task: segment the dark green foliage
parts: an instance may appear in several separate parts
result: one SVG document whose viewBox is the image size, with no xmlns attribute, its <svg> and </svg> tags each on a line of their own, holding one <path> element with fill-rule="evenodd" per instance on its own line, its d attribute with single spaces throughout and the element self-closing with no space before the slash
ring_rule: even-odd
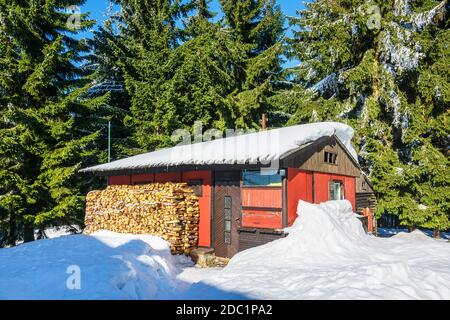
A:
<svg viewBox="0 0 450 320">
<path fill-rule="evenodd" d="M 99 126 L 95 129 L 100 131 L 99 144 L 98 149 L 103 151 L 100 157 L 102 163 L 107 161 L 108 138 L 109 122 L 111 125 L 111 139 L 110 154 L 111 160 L 116 160 L 129 155 L 129 151 L 134 145 L 132 139 L 130 139 L 130 128 L 126 127 L 123 122 L 124 118 L 129 114 L 130 102 L 130 98 L 125 88 L 123 73 L 121 68 L 117 63 L 114 48 L 116 34 L 114 32 L 114 27 L 110 18 L 98 31 L 94 31 L 94 38 L 88 40 L 92 52 L 86 58 L 86 64 L 82 67 L 91 73 L 88 78 L 92 82 L 87 95 L 92 98 L 102 96 L 108 94 L 108 99 L 104 108 L 97 113 L 92 115 L 94 124 L 95 123 Z"/>
<path fill-rule="evenodd" d="M 75 64 L 81 61 L 83 52 L 87 51 L 86 44 L 71 37 L 74 31 L 65 24 L 71 15 L 63 10 L 65 6 L 74 5 L 81 6 L 85 1 L 32 1 L 0 1 L 0 150 L 0 222 L 4 228 L 2 233 L 8 235 L 7 241 L 13 245 L 20 234 L 31 241 L 30 232 L 35 228 L 43 228 L 48 225 L 81 223 L 84 205 L 85 185 L 76 171 L 81 167 L 97 161 L 95 154 L 95 142 L 99 134 L 91 130 L 90 116 L 102 107 L 105 98 L 85 99 L 87 87 L 83 80 L 83 72 Z M 80 16 L 80 31 L 89 27 L 94 23 Z"/>
<path fill-rule="evenodd" d="M 450 42 L 448 1 L 407 1 L 319 0 L 308 3 L 306 9 L 290 20 L 296 30 L 286 46 L 283 27 L 284 17 L 275 0 L 220 0 L 223 15 L 219 21 L 209 9 L 210 0 L 114 0 L 122 11 L 112 15 L 90 40 L 76 41 L 75 34 L 94 24 L 81 14 L 79 28 L 73 31 L 67 23 L 71 15 L 63 8 L 83 5 L 84 0 L 0 0 L 0 180 L 0 244 L 15 243 L 18 237 L 31 239 L 33 228 L 42 229 L 49 225 L 82 223 L 84 196 L 89 189 L 98 186 L 98 179 L 77 174 L 79 168 L 107 161 L 108 120 L 112 123 L 112 159 L 173 145 L 172 134 L 177 129 L 192 130 L 197 121 L 201 121 L 204 129 L 259 128 L 262 114 L 266 113 L 269 126 L 276 127 L 284 124 L 326 120 L 345 121 L 356 129 L 355 143 L 358 147 L 361 163 L 370 176 L 380 199 L 379 214 L 386 212 L 397 214 L 406 226 L 420 226 L 442 230 L 449 227 L 449 158 Z M 288 70 L 281 69 L 287 46 L 287 57 L 301 61 L 298 67 Z"/>
<path fill-rule="evenodd" d="M 448 117 L 449 105 L 450 61 L 448 17 L 449 10 L 447 1 L 424 0 L 420 1 L 399 0 L 395 1 L 374 1 L 346 0 L 334 1 L 319 0 L 307 4 L 307 8 L 299 13 L 299 17 L 291 20 L 292 24 L 298 27 L 294 37 L 290 39 L 291 55 L 303 61 L 291 76 L 297 85 L 293 89 L 283 92 L 279 99 L 287 105 L 286 111 L 295 112 L 292 122 L 307 121 L 332 120 L 345 121 L 356 129 L 355 144 L 359 146 L 361 163 L 370 175 L 380 199 L 379 214 L 386 212 L 399 215 L 402 224 L 412 227 L 419 226 L 442 230 L 450 228 L 449 213 L 450 193 L 448 152 L 450 129 Z"/>
<path fill-rule="evenodd" d="M 164 1 L 117 1 L 123 7 L 122 13 L 113 19 L 120 31 L 110 46 L 110 51 L 116 55 L 116 65 L 122 69 L 126 89 L 131 99 L 130 114 L 125 117 L 125 124 L 131 128 L 134 147 L 129 153 L 146 151 L 173 144 L 170 137 L 176 129 L 192 129 L 196 121 L 201 121 L 204 127 L 221 129 L 239 127 L 244 128 L 257 126 L 262 113 L 272 109 L 266 99 L 272 94 L 272 82 L 278 75 L 281 69 L 281 43 L 283 19 L 280 9 L 269 0 L 230 2 L 224 2 L 225 16 L 222 22 L 211 22 L 215 14 L 209 11 L 209 1 L 194 1 L 180 2 L 168 0 Z M 238 17 L 231 12 L 242 9 Z"/>
<path fill-rule="evenodd" d="M 235 73 L 236 78 L 235 89 L 228 98 L 234 110 L 233 114 L 234 124 L 242 128 L 258 128 L 260 124 L 261 114 L 273 111 L 276 107 L 270 102 L 270 98 L 275 93 L 274 83 L 281 78 L 281 70 L 283 47 L 282 42 L 284 17 L 279 6 L 276 5 L 274 0 L 250 0 L 242 1 L 220 1 L 225 15 L 224 23 L 236 44 L 245 54 L 244 58 L 239 64 L 242 68 L 236 68 Z"/>
</svg>

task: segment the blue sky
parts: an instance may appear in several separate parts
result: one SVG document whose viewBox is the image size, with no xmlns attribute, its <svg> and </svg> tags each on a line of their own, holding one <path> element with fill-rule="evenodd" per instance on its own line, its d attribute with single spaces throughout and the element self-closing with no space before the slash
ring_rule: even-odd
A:
<svg viewBox="0 0 450 320">
<path fill-rule="evenodd" d="M 84 7 L 83 5 L 82 12 L 91 12 L 91 17 L 98 21 L 102 21 L 104 17 L 109 0 L 88 0 Z M 303 7 L 303 0 L 278 0 L 278 2 L 281 6 L 286 15 L 295 15 L 295 11 Z M 218 1 L 212 1 L 212 11 L 219 11 L 220 7 Z"/>
<path fill-rule="evenodd" d="M 101 24 L 105 17 L 106 10 L 110 0 L 87 0 L 86 4 L 81 8 L 82 13 L 90 12 L 90 18 L 96 20 L 98 24 Z M 278 4 L 280 4 L 282 9 L 287 16 L 292 16 L 296 15 L 296 11 L 303 8 L 303 0 L 277 0 Z M 211 10 L 215 12 L 220 11 L 219 1 L 213 0 Z M 286 63 L 285 67 L 297 64 L 296 60 Z M 89 33 L 81 35 L 84 36 L 89 36 Z"/>
</svg>

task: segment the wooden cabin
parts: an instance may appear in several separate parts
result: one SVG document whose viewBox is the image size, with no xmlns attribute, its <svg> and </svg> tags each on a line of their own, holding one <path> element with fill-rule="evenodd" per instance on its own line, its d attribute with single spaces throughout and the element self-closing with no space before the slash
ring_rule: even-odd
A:
<svg viewBox="0 0 450 320">
<path fill-rule="evenodd" d="M 184 146 L 164 149 L 82 170 L 107 177 L 109 185 L 124 185 L 143 184 L 155 182 L 184 182 L 192 186 L 199 197 L 200 214 L 198 247 L 213 248 L 217 257 L 231 257 L 240 251 L 266 243 L 285 236 L 283 229 L 292 225 L 297 216 L 297 206 L 300 199 L 313 203 L 345 199 L 349 200 L 356 211 L 360 202 L 364 202 L 363 195 L 358 198 L 357 193 L 362 175 L 355 153 L 350 143 L 353 133 L 353 129 L 341 123 L 320 123 L 301 125 L 253 133 Z"/>
</svg>

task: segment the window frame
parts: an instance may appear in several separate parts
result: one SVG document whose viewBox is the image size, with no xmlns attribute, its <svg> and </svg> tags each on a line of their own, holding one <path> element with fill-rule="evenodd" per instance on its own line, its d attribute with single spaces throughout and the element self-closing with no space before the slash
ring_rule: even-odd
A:
<svg viewBox="0 0 450 320">
<path fill-rule="evenodd" d="M 260 172 L 260 170 L 242 170 L 242 188 L 274 188 L 279 189 L 277 188 L 282 188 L 283 184 L 283 176 L 282 174 L 278 172 L 277 174 L 271 175 L 274 176 L 276 175 L 280 177 L 280 181 L 279 184 L 275 185 L 247 185 L 245 182 L 245 174 L 248 172 Z"/>
<path fill-rule="evenodd" d="M 328 201 L 336 201 L 345 200 L 345 185 L 343 180 L 335 179 L 331 180 L 329 180 L 328 185 Z M 331 199 L 331 191 L 330 187 L 333 182 L 333 186 L 337 183 L 339 183 L 341 187 L 341 199 Z M 333 188 L 333 192 L 334 192 L 334 188 Z"/>
<path fill-rule="evenodd" d="M 233 218 L 232 214 L 233 202 L 233 198 L 230 196 L 225 196 L 224 199 L 224 209 L 223 207 L 224 213 L 224 226 L 223 224 L 224 230 L 224 243 L 227 245 L 232 245 L 232 237 L 231 235 L 233 226 L 232 223 Z M 230 210 L 230 214 L 228 218 L 224 210 Z M 226 227 L 229 225 L 229 228 Z"/>
<path fill-rule="evenodd" d="M 324 163 L 332 165 L 338 165 L 338 154 L 335 152 L 327 151 L 325 150 L 322 158 L 323 162 Z M 331 160 L 331 162 L 329 161 L 330 159 L 329 160 L 330 155 L 332 157 Z"/>
</svg>

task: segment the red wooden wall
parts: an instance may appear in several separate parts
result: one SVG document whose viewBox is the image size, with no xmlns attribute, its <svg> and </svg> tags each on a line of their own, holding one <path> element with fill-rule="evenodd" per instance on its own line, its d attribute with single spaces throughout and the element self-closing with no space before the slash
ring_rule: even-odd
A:
<svg viewBox="0 0 450 320">
<path fill-rule="evenodd" d="M 344 198 L 350 201 L 354 210 L 356 209 L 355 202 L 356 192 L 355 177 L 344 176 L 340 175 L 335 175 L 326 173 L 322 173 L 314 172 L 314 202 L 317 203 L 325 202 L 329 200 L 329 181 L 333 180 L 342 181 L 344 185 Z"/>
<path fill-rule="evenodd" d="M 342 181 L 344 185 L 344 198 L 350 201 L 355 211 L 355 201 L 356 193 L 355 178 L 353 177 L 323 173 L 306 171 L 292 168 L 288 168 L 287 173 L 287 199 L 288 225 L 291 226 L 297 217 L 297 211 L 298 201 L 301 200 L 313 203 L 319 203 L 329 201 L 329 181 L 334 180 Z"/>
<path fill-rule="evenodd" d="M 155 177 L 154 182 L 160 183 L 173 182 L 182 182 L 182 174 L 179 172 L 172 172 L 170 173 L 155 173 Z"/>
<path fill-rule="evenodd" d="M 154 174 L 135 174 L 131 176 L 131 183 L 134 184 L 138 184 L 149 183 L 154 182 Z"/>
<path fill-rule="evenodd" d="M 108 179 L 108 184 L 111 185 L 127 185 L 131 184 L 131 176 L 129 175 L 123 175 L 121 176 L 109 176 Z"/>
<path fill-rule="evenodd" d="M 199 246 L 210 247 L 211 235 L 211 171 L 188 171 L 190 172 L 159 173 L 126 175 L 120 176 L 112 176 L 108 177 L 108 185 L 122 185 L 139 184 L 157 182 L 161 183 L 170 182 L 184 182 L 189 183 L 190 180 L 203 180 L 202 195 L 199 200 L 200 213 L 199 232 Z"/>
<path fill-rule="evenodd" d="M 192 171 L 188 172 L 182 172 L 182 181 L 188 183 L 189 183 L 189 180 L 203 180 L 202 191 L 202 195 L 199 201 L 200 212 L 199 233 L 199 241 L 198 245 L 202 247 L 211 247 L 211 181 L 211 171 Z"/>
<path fill-rule="evenodd" d="M 297 209 L 299 200 L 307 201 L 312 203 L 313 201 L 312 178 L 313 176 L 312 172 L 302 170 L 293 168 L 287 168 L 287 204 L 288 222 L 288 226 L 291 226 L 294 222 L 297 216 Z"/>
<path fill-rule="evenodd" d="M 241 196 L 242 198 L 242 227 L 261 228 L 272 228 L 277 229 L 282 228 L 282 187 L 243 187 Z"/>
</svg>

